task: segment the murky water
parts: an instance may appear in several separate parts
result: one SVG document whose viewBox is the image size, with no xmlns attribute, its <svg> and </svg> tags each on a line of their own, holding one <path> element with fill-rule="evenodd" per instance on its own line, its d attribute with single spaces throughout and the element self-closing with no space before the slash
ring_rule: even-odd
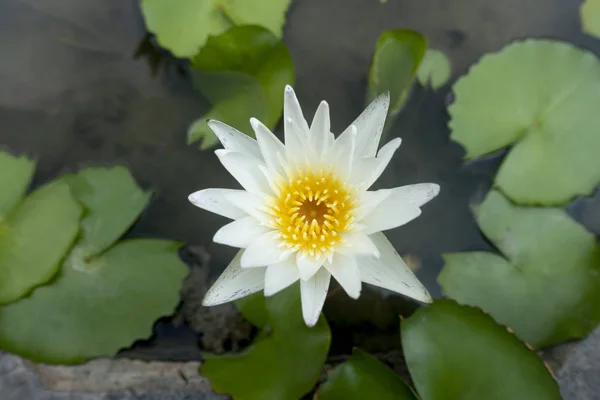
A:
<svg viewBox="0 0 600 400">
<path fill-rule="evenodd" d="M 136 0 L 0 0 L 0 145 L 14 153 L 26 153 L 39 160 L 36 184 L 86 165 L 127 164 L 142 187 L 155 189 L 154 199 L 131 234 L 164 237 L 206 246 L 212 255 L 216 275 L 232 256 L 235 250 L 210 243 L 214 233 L 225 221 L 188 203 L 187 194 L 205 187 L 236 187 L 212 152 L 202 152 L 184 143 L 187 126 L 207 110 L 207 103 L 193 91 L 189 80 L 174 61 L 166 62 L 142 45 L 145 33 Z M 289 11 L 284 37 L 297 67 L 296 91 L 307 115 L 311 115 L 322 98 L 331 103 L 333 131 L 341 131 L 362 110 L 368 67 L 377 36 L 386 29 L 405 27 L 417 29 L 428 37 L 431 47 L 446 50 L 453 63 L 455 79 L 484 53 L 494 51 L 516 39 L 533 36 L 558 38 L 590 48 L 600 54 L 600 42 L 580 33 L 578 9 L 580 1 L 550 0 L 507 0 L 500 2 L 485 0 L 391 0 L 383 4 L 376 0 L 295 0 Z M 401 253 L 420 266 L 418 274 L 436 295 L 440 294 L 434 279 L 441 267 L 440 253 L 490 248 L 473 221 L 467 204 L 479 200 L 488 189 L 502 155 L 469 165 L 461 165 L 462 149 L 448 139 L 446 104 L 450 100 L 448 87 L 436 93 L 417 88 L 406 108 L 389 131 L 388 137 L 401 136 L 404 142 L 378 186 L 387 187 L 420 182 L 438 182 L 443 187 L 440 196 L 424 208 L 423 215 L 406 226 L 389 232 L 389 237 Z M 596 232 L 600 232 L 599 197 L 594 200 L 580 200 L 572 212 Z M 340 300 L 339 308 L 349 307 L 349 300 Z"/>
</svg>

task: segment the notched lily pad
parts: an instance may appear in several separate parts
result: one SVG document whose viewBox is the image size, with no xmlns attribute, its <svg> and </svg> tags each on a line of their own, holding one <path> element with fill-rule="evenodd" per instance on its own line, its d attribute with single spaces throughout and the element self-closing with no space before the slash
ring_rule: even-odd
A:
<svg viewBox="0 0 600 400">
<path fill-rule="evenodd" d="M 283 91 L 286 84 L 294 84 L 294 68 L 291 56 L 285 45 L 272 33 L 263 27 L 255 26 L 240 26 L 232 28 L 218 36 L 210 37 L 206 44 L 192 60 L 192 73 L 195 87 L 208 99 L 212 106 L 211 110 L 192 124 L 188 132 L 188 144 L 202 139 L 201 149 L 206 149 L 217 143 L 216 138 L 205 122 L 210 119 L 216 119 L 226 123 L 245 133 L 253 135 L 249 120 L 253 116 L 273 128 L 280 118 L 283 107 Z"/>
<path fill-rule="evenodd" d="M 473 307 L 461 306 L 450 300 L 438 300 L 431 305 L 420 309 L 412 316 L 401 323 L 402 345 L 410 373 L 421 399 L 434 400 L 479 400 L 530 399 L 561 400 L 558 386 L 539 357 L 503 327 L 494 322 L 492 318 Z"/>
<path fill-rule="evenodd" d="M 385 31 L 378 39 L 369 72 L 368 103 L 385 91 L 390 90 L 390 105 L 389 114 L 393 115 L 397 113 L 403 105 L 427 49 L 427 41 L 425 37 L 416 31 L 401 29 Z"/>
<path fill-rule="evenodd" d="M 153 322 L 160 317 L 171 313 L 179 301 L 179 289 L 188 270 L 176 254 L 179 244 L 171 241 L 144 239 L 129 240 L 113 244 L 139 214 L 147 202 L 148 194 L 141 191 L 124 168 L 107 170 L 92 168 L 73 176 L 68 176 L 58 182 L 69 194 L 68 181 L 78 198 L 87 208 L 87 213 L 82 222 L 82 235 L 66 259 L 52 284 L 40 287 L 29 296 L 19 301 L 0 308 L 0 348 L 29 358 L 38 362 L 67 364 L 81 362 L 94 357 L 112 355 L 120 349 L 130 345 L 134 340 L 147 337 L 151 334 Z"/>
<path fill-rule="evenodd" d="M 394 371 L 366 352 L 356 348 L 349 360 L 338 366 L 330 373 L 327 380 L 320 388 L 316 397 L 320 400 L 336 400 L 340 399 L 351 400 L 375 399 L 380 400 L 418 400 L 414 392 Z"/>
<path fill-rule="evenodd" d="M 425 55 L 417 72 L 417 77 L 420 83 L 424 86 L 428 85 L 435 90 L 445 85 L 449 79 L 451 74 L 451 64 L 449 59 L 443 51 L 434 49 L 427 49 Z"/>
<path fill-rule="evenodd" d="M 598 103 L 600 105 L 600 62 L 594 54 L 565 43 L 546 40 L 531 39 L 509 45 L 498 53 L 487 55 L 453 86 L 456 101 L 449 107 L 451 137 L 465 147 L 467 159 L 476 158 L 512 144 L 496 176 L 495 185 L 514 201 L 524 204 L 563 204 L 575 196 L 590 194 L 600 181 L 600 158 L 597 153 L 600 146 Z"/>
<path fill-rule="evenodd" d="M 483 232 L 502 252 L 503 256 L 487 252 L 444 254 L 445 266 L 438 278 L 445 293 L 461 303 L 478 306 L 490 314 L 499 322 L 512 328 L 518 336 L 535 347 L 543 347 L 586 336 L 600 321 L 600 252 L 594 236 L 573 220 L 561 209 L 515 206 L 497 191 L 491 191 L 485 201 L 475 209 L 476 218 Z"/>
<path fill-rule="evenodd" d="M 34 191 L 23 200 L 23 196 L 34 171 L 35 164 L 23 157 L 14 157 L 6 153 L 0 153 L 0 179 L 2 183 L 0 191 L 0 304 L 6 304 L 15 301 L 29 293 L 33 288 L 47 282 L 56 274 L 64 257 L 74 241 L 79 229 L 79 221 L 81 214 L 81 208 L 71 194 L 68 186 L 62 182 L 52 182 Z"/>
<path fill-rule="evenodd" d="M 581 21 L 584 32 L 594 36 L 600 38 L 600 0 L 585 0 L 582 4 L 580 10 Z"/>
<path fill-rule="evenodd" d="M 268 321 L 267 326 L 251 346 L 242 354 L 222 356 L 207 356 L 200 372 L 211 380 L 215 391 L 231 394 L 236 400 L 292 399 L 300 398 L 312 389 L 318 378 L 328 352 L 330 341 L 330 331 L 327 323 L 322 314 L 315 327 L 309 328 L 304 323 L 301 312 L 299 284 L 295 284 L 279 293 L 266 299 L 265 304 Z M 261 302 L 254 297 L 252 303 L 244 303 L 240 307 L 247 310 L 260 323 L 264 323 L 261 310 Z"/>
</svg>

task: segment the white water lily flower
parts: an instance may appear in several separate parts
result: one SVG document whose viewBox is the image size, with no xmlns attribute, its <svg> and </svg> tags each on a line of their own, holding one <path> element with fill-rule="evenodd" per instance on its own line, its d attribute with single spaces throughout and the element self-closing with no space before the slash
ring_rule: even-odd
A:
<svg viewBox="0 0 600 400">
<path fill-rule="evenodd" d="M 407 223 L 420 215 L 422 206 L 438 194 L 439 186 L 435 184 L 418 184 L 374 191 L 367 191 L 383 172 L 401 141 L 398 137 L 377 150 L 389 105 L 389 93 L 380 96 L 336 139 L 330 129 L 329 107 L 325 101 L 321 102 L 309 127 L 293 90 L 288 85 L 285 90 L 284 111 L 285 145 L 261 122 L 253 118 L 251 123 L 256 135 L 256 140 L 219 121 L 209 121 L 209 125 L 225 148 L 215 152 L 223 165 L 245 190 L 221 189 L 206 189 L 191 194 L 188 199 L 198 207 L 234 220 L 216 232 L 213 241 L 241 249 L 204 298 L 203 305 L 210 306 L 232 301 L 264 289 L 265 296 L 273 295 L 300 279 L 302 311 L 307 326 L 316 324 L 324 304 L 332 275 L 351 298 L 359 298 L 362 282 L 397 292 L 423 302 L 431 302 L 431 297 L 381 232 Z"/>
</svg>

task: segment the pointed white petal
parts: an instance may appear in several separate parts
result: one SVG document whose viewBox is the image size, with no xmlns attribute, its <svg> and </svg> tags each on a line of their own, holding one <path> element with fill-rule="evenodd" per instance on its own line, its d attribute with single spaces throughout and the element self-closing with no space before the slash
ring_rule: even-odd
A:
<svg viewBox="0 0 600 400">
<path fill-rule="evenodd" d="M 258 146 L 257 141 L 247 135 L 224 123 L 216 120 L 210 120 L 207 124 L 221 142 L 225 149 L 241 153 L 262 160 L 261 153 Z"/>
<path fill-rule="evenodd" d="M 299 273 L 301 280 L 307 280 L 313 276 L 325 262 L 325 258 L 323 256 L 317 260 L 314 258 L 305 256 L 299 251 L 296 256 L 296 263 Z"/>
<path fill-rule="evenodd" d="M 247 216 L 232 222 L 224 226 L 217 231 L 213 239 L 214 242 L 240 248 L 245 248 L 258 237 L 269 231 L 267 227 L 260 225 L 258 220 L 251 216 Z"/>
<path fill-rule="evenodd" d="M 368 235 L 362 232 L 350 232 L 342 235 L 344 245 L 336 248 L 336 253 L 339 252 L 343 254 L 354 255 L 372 255 L 379 258 L 379 252 L 377 248 Z"/>
<path fill-rule="evenodd" d="M 265 285 L 264 292 L 265 296 L 271 296 L 288 287 L 299 279 L 298 269 L 292 260 L 286 260 L 286 261 L 268 266 L 265 275 Z"/>
<path fill-rule="evenodd" d="M 260 165 L 265 165 L 255 158 L 236 152 L 220 149 L 215 152 L 222 164 L 233 177 L 241 184 L 243 188 L 252 193 L 267 194 L 271 194 L 271 190 L 266 179 L 260 169 Z"/>
<path fill-rule="evenodd" d="M 322 101 L 319 105 L 315 113 L 309 132 L 309 141 L 320 158 L 328 151 L 328 147 L 330 143 L 331 134 L 330 129 L 330 115 L 329 106 L 326 101 Z"/>
<path fill-rule="evenodd" d="M 246 216 L 245 212 L 234 205 L 227 197 L 228 194 L 234 196 L 237 194 L 246 192 L 240 190 L 226 189 L 204 189 L 190 194 L 188 198 L 190 202 L 196 206 L 216 214 L 232 219 L 237 219 Z"/>
<path fill-rule="evenodd" d="M 386 92 L 375 99 L 357 118 L 351 125 L 355 126 L 358 132 L 357 143 L 357 157 L 373 157 L 376 153 L 384 126 L 389 106 L 390 100 L 389 93 Z M 342 133 L 338 139 L 349 133 L 350 126 Z"/>
<path fill-rule="evenodd" d="M 229 302 L 249 295 L 263 289 L 266 268 L 241 269 L 240 260 L 244 250 L 240 250 L 222 274 L 207 292 L 202 302 L 203 306 L 213 306 Z"/>
<path fill-rule="evenodd" d="M 255 118 L 251 118 L 250 122 L 255 132 L 259 147 L 263 158 L 269 171 L 276 173 L 280 176 L 285 176 L 279 160 L 278 154 L 285 154 L 285 148 L 283 144 L 267 127 Z"/>
<path fill-rule="evenodd" d="M 361 288 L 361 282 L 360 275 L 356 260 L 353 256 L 348 256 L 340 254 L 335 254 L 332 263 L 325 263 L 325 267 L 342 287 L 351 298 L 356 299 L 360 296 Z"/>
<path fill-rule="evenodd" d="M 360 185 L 361 189 L 366 190 L 373 185 L 373 184 L 381 175 L 389 163 L 394 153 L 399 147 L 401 143 L 401 138 L 395 138 L 382 147 L 379 151 L 376 159 L 364 159 L 367 163 L 361 167 L 362 173 L 355 174 L 357 167 L 353 168 L 353 174 L 352 181 Z"/>
<path fill-rule="evenodd" d="M 295 93 L 292 87 L 287 84 L 285 88 L 284 103 L 284 119 L 286 120 L 290 119 L 295 122 L 297 126 L 300 130 L 303 135 L 304 136 L 308 134 L 309 128 L 306 119 L 304 118 L 302 110 Z M 287 135 L 285 139 L 287 145 Z"/>
<path fill-rule="evenodd" d="M 343 179 L 351 179 L 351 173 L 355 159 L 357 131 L 355 126 L 351 125 L 348 129 L 348 134 L 335 140 L 331 150 L 325 157 L 338 171 L 338 175 Z"/>
<path fill-rule="evenodd" d="M 278 247 L 279 243 L 278 235 L 278 231 L 270 231 L 258 237 L 247 247 L 242 256 L 241 262 L 242 268 L 257 267 L 261 267 L 278 263 L 283 261 L 289 257 L 289 253 L 284 252 L 282 248 Z"/>
<path fill-rule="evenodd" d="M 417 218 L 421 213 L 420 208 L 410 203 L 402 201 L 393 202 L 389 200 L 393 197 L 391 196 L 384 201 L 372 212 L 363 219 L 360 223 L 364 228 L 363 233 L 370 235 L 370 234 L 395 228 L 405 224 Z"/>
<path fill-rule="evenodd" d="M 330 281 L 331 274 L 326 269 L 322 268 L 311 278 L 306 281 L 301 280 L 301 292 L 302 312 L 306 325 L 310 327 L 314 326 L 318 320 L 325 301 Z"/>
<path fill-rule="evenodd" d="M 422 206 L 434 198 L 440 192 L 440 186 L 432 183 L 420 183 L 422 184 L 417 184 L 398 187 L 390 190 L 392 197 L 391 201 L 402 200 L 420 207 Z"/>
<path fill-rule="evenodd" d="M 390 191 L 381 190 L 376 191 L 368 191 L 360 193 L 360 198 L 359 203 L 356 209 L 355 214 L 356 221 L 360 223 L 364 218 L 365 216 L 369 214 L 377 207 L 390 195 Z"/>
<path fill-rule="evenodd" d="M 380 251 L 380 258 L 372 257 L 357 257 L 357 261 L 360 272 L 361 280 L 366 283 L 370 284 L 402 294 L 422 302 L 432 302 L 431 297 L 426 289 L 398 254 L 392 245 L 382 232 L 371 235 L 371 238 Z"/>
<path fill-rule="evenodd" d="M 263 211 L 267 201 L 265 197 L 242 190 L 229 190 L 222 195 L 227 201 L 238 209 L 244 212 L 243 216 L 249 215 L 254 217 L 264 224 L 268 224 L 271 218 L 268 214 Z"/>
</svg>

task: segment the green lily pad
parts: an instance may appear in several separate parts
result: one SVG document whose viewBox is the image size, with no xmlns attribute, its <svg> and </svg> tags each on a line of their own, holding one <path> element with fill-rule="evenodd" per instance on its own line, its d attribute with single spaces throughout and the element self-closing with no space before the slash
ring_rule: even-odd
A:
<svg viewBox="0 0 600 400">
<path fill-rule="evenodd" d="M 194 56 L 205 43 L 210 35 L 216 35 L 220 34 L 233 25 L 250 25 L 254 24 L 263 26 L 278 37 L 282 37 L 282 30 L 285 20 L 285 14 L 291 0 L 274 0 L 266 3 L 259 0 L 183 0 L 174 2 L 169 0 L 143 0 L 141 6 L 148 30 L 156 34 L 158 41 L 162 46 L 172 51 L 176 56 L 184 58 Z"/>
<path fill-rule="evenodd" d="M 81 208 L 71 194 L 68 186 L 62 182 L 53 182 L 38 189 L 21 201 L 34 170 L 34 163 L 24 158 L 17 158 L 0 152 L 0 177 L 6 186 L 0 188 L 0 278 L 0 304 L 11 303 L 23 297 L 36 287 L 47 282 L 56 274 L 64 257 L 71 246 L 79 230 L 79 220 L 81 216 Z"/>
<path fill-rule="evenodd" d="M 269 322 L 269 315 L 266 306 L 266 298 L 262 292 L 258 292 L 251 295 L 239 299 L 235 301 L 235 305 L 245 318 L 255 326 L 261 329 L 266 328 Z"/>
<path fill-rule="evenodd" d="M 495 179 L 495 185 L 513 200 L 523 204 L 563 204 L 575 196 L 590 194 L 600 181 L 600 157 L 596 156 L 600 144 L 600 135 L 597 134 L 600 118 L 596 105 L 600 103 L 600 63 L 593 54 L 565 43 L 546 40 L 531 39 L 509 45 L 498 53 L 487 55 L 454 85 L 455 101 L 450 107 L 452 138 L 466 147 L 466 159 L 479 157 L 507 146 L 513 145 L 503 162 Z"/>
<path fill-rule="evenodd" d="M 336 400 L 341 399 L 350 400 L 354 399 L 359 400 L 369 399 L 386 400 L 414 400 L 418 399 L 410 387 L 391 369 L 369 354 L 355 347 L 350 359 L 337 367 L 330 373 L 327 380 L 320 388 L 316 397 L 320 400 Z"/>
<path fill-rule="evenodd" d="M 35 163 L 25 157 L 16 157 L 4 152 L 0 152 L 0 182 L 2 182 L 0 189 L 0 226 L 8 214 L 22 199 L 26 191 L 35 170 Z"/>
<path fill-rule="evenodd" d="M 491 191 L 485 201 L 475 209 L 476 218 L 484 234 L 494 243 L 504 256 L 486 252 L 444 254 L 445 266 L 438 278 L 445 293 L 462 304 L 476 305 L 492 315 L 497 321 L 512 328 L 519 337 L 535 347 L 543 347 L 586 336 L 600 321 L 600 252 L 594 236 L 570 218 L 562 209 L 525 207 L 513 205 L 497 191 Z"/>
<path fill-rule="evenodd" d="M 210 37 L 206 44 L 192 60 L 192 72 L 195 86 L 209 101 L 213 107 L 208 113 L 194 122 L 188 131 L 188 144 L 202 139 L 201 148 L 206 149 L 217 143 L 216 137 L 206 124 L 207 120 L 214 119 L 224 122 L 245 133 L 253 135 L 249 122 L 250 117 L 256 117 L 272 129 L 280 119 L 283 108 L 283 91 L 286 84 L 294 84 L 294 66 L 289 52 L 284 44 L 274 35 L 263 27 L 255 26 L 239 26 L 232 28 L 218 36 Z"/>
<path fill-rule="evenodd" d="M 425 37 L 416 31 L 401 29 L 384 31 L 380 36 L 377 42 L 369 74 L 368 103 L 385 91 L 390 90 L 390 105 L 389 114 L 393 115 L 397 113 L 405 102 L 407 95 L 427 49 L 427 41 Z"/>
<path fill-rule="evenodd" d="M 480 400 L 533 399 L 546 400 L 561 399 L 558 386 L 538 356 L 527 348 L 521 341 L 478 309 L 459 305 L 449 300 L 438 300 L 428 307 L 422 308 L 409 318 L 401 323 L 402 344 L 406 360 L 412 379 L 421 398 L 425 400 Z"/>
<path fill-rule="evenodd" d="M 450 77 L 451 73 L 451 63 L 447 56 L 443 51 L 434 49 L 428 49 L 426 52 L 422 62 L 417 72 L 417 77 L 419 81 L 423 86 L 430 85 L 433 89 L 437 89 L 446 84 Z"/>
<path fill-rule="evenodd" d="M 310 328 L 305 325 L 301 313 L 299 285 L 295 284 L 279 293 L 266 299 L 265 303 L 269 318 L 268 329 L 243 354 L 220 356 L 208 356 L 200 371 L 211 381 L 214 390 L 232 395 L 236 400 L 291 399 L 298 399 L 313 388 L 318 378 L 328 352 L 330 341 L 330 331 L 327 323 L 322 314 L 316 325 Z"/>
<path fill-rule="evenodd" d="M 82 221 L 83 233 L 63 265 L 57 278 L 51 284 L 37 288 L 29 297 L 0 308 L 0 348 L 40 362 L 67 364 L 81 362 L 94 357 L 112 355 L 121 348 L 131 345 L 137 339 L 151 336 L 153 322 L 160 317 L 171 313 L 179 301 L 179 290 L 188 270 L 178 257 L 178 242 L 149 239 L 134 239 L 112 245 L 144 208 L 148 195 L 140 191 L 124 168 L 116 168 L 110 170 L 88 169 L 75 176 L 68 176 L 61 182 L 69 182 L 87 208 L 86 218 Z"/>
<path fill-rule="evenodd" d="M 582 3 L 580 10 L 580 13 L 583 30 L 585 32 L 596 37 L 600 37 L 600 1 L 596 0 L 587 0 Z"/>
</svg>

